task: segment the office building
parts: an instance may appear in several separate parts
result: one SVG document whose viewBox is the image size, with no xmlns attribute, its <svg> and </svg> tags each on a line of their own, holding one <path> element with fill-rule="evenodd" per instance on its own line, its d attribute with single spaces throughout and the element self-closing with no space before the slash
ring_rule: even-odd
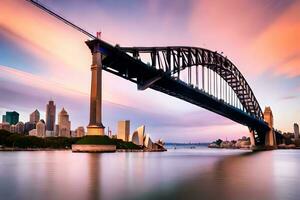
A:
<svg viewBox="0 0 300 200">
<path fill-rule="evenodd" d="M 6 120 L 4 121 L 8 123 L 11 125 L 16 125 L 19 121 L 19 113 L 18 113 L 15 111 L 11 112 L 6 112 L 5 118 L 4 116 L 2 117 Z"/>
<path fill-rule="evenodd" d="M 25 126 L 23 122 L 18 122 L 15 126 L 15 132 L 21 134 L 23 134 L 25 129 Z"/>
<path fill-rule="evenodd" d="M 10 132 L 12 133 L 16 133 L 16 125 L 11 125 L 10 128 Z"/>
<path fill-rule="evenodd" d="M 58 115 L 59 134 L 59 136 L 64 137 L 70 137 L 71 122 L 69 120 L 69 116 L 65 109 L 63 108 L 59 114 Z"/>
<path fill-rule="evenodd" d="M 128 120 L 123 120 L 118 122 L 117 131 L 117 138 L 127 142 L 129 141 L 130 127 L 130 121 Z"/>
<path fill-rule="evenodd" d="M 44 121 L 42 120 L 40 120 L 36 125 L 36 136 L 39 137 L 45 137 L 46 135 L 46 126 Z"/>
<path fill-rule="evenodd" d="M 60 125 L 56 124 L 54 130 L 54 137 L 58 137 L 59 135 L 59 126 Z"/>
<path fill-rule="evenodd" d="M 30 115 L 30 122 L 35 124 L 39 122 L 40 118 L 40 114 L 38 110 L 37 109 L 32 113 Z"/>
<path fill-rule="evenodd" d="M 10 130 L 10 124 L 6 122 L 2 123 L 0 123 L 0 130 L 5 130 L 9 132 Z"/>
<path fill-rule="evenodd" d="M 79 127 L 75 130 L 76 134 L 75 133 L 76 137 L 83 137 L 85 135 L 85 131 L 84 127 L 81 126 Z"/>
<path fill-rule="evenodd" d="M 46 107 L 46 130 L 50 131 L 54 131 L 55 122 L 56 110 L 56 105 L 55 105 L 53 100 L 50 100 Z"/>
<path fill-rule="evenodd" d="M 28 134 L 30 135 L 28 136 L 37 136 L 37 129 L 33 129 L 31 130 L 30 130 Z"/>
<path fill-rule="evenodd" d="M 27 122 L 26 122 L 24 126 L 25 126 L 24 129 L 25 134 L 29 134 L 30 131 L 36 128 L 36 124 L 35 123 Z"/>
</svg>

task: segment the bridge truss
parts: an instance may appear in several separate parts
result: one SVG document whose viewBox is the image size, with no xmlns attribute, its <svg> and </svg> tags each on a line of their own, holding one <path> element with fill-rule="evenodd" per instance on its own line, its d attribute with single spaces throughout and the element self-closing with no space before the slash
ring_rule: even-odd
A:
<svg viewBox="0 0 300 200">
<path fill-rule="evenodd" d="M 201 48 L 176 46 L 177 47 L 122 47 L 121 50 L 130 54 L 135 58 L 142 61 L 152 67 L 165 73 L 150 80 L 143 80 L 143 82 L 138 89 L 144 89 L 148 87 L 163 76 L 169 76 L 175 79 L 184 81 L 186 83 L 191 87 L 204 91 L 210 95 L 236 107 L 259 119 L 263 119 L 263 113 L 259 104 L 252 90 L 246 80 L 236 66 L 227 58 L 216 52 Z"/>
</svg>

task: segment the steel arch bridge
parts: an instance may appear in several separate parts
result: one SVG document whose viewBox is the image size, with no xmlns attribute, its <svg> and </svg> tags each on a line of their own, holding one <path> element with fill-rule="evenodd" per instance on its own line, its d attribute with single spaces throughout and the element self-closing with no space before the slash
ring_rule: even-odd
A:
<svg viewBox="0 0 300 200">
<path fill-rule="evenodd" d="M 148 62 L 148 65 L 164 72 L 164 75 L 175 77 L 180 80 L 180 72 L 187 69 L 187 81 L 188 85 L 197 87 L 198 89 L 200 85 L 202 90 L 207 89 L 208 94 L 213 94 L 215 97 L 226 100 L 236 106 L 240 103 L 243 109 L 249 114 L 259 119 L 263 119 L 263 112 L 252 90 L 243 75 L 231 61 L 217 52 L 213 52 L 207 49 L 181 46 L 170 47 L 126 47 L 120 48 L 121 50 L 129 53 L 135 58 L 141 60 L 140 54 L 148 54 L 151 62 Z M 138 87 L 143 90 L 154 82 L 149 83 L 145 82 L 141 84 L 145 87 Z M 234 95 L 233 93 L 227 94 L 232 91 L 230 89 L 234 92 L 236 96 L 229 96 Z M 158 76 L 155 81 L 159 80 L 162 76 Z M 193 85 L 192 78 L 196 79 L 195 80 Z M 191 67 L 195 67 L 194 71 Z M 207 75 L 205 75 L 205 71 L 207 71 Z M 222 80 L 226 81 L 223 84 Z M 228 86 L 231 88 L 226 88 Z"/>
<path fill-rule="evenodd" d="M 174 47 L 127 47 L 113 46 L 99 39 L 94 39 L 86 42 L 92 53 L 101 52 L 102 58 L 103 70 L 104 70 L 137 84 L 139 90 L 150 88 L 181 99 L 221 115 L 243 125 L 247 126 L 255 135 L 255 141 L 256 145 L 265 145 L 265 133 L 270 129 L 267 123 L 263 119 L 263 113 L 255 96 L 249 85 L 237 67 L 227 58 L 216 52 L 201 48 L 176 46 Z"/>
<path fill-rule="evenodd" d="M 183 100 L 201 107 L 223 116 L 243 125 L 247 126 L 254 135 L 255 145 L 262 146 L 266 144 L 267 133 L 273 131 L 265 121 L 261 108 L 254 94 L 246 80 L 242 74 L 238 69 L 230 60 L 218 53 L 202 48 L 181 46 L 163 47 L 127 47 L 113 46 L 106 42 L 95 37 L 95 36 L 52 11 L 40 3 L 33 0 L 25 0 L 30 3 L 92 39 L 86 42 L 90 49 L 92 54 L 101 53 L 102 69 L 137 84 L 139 89 L 142 90 L 149 88 L 159 91 Z M 93 65 L 99 61 L 93 56 Z"/>
</svg>

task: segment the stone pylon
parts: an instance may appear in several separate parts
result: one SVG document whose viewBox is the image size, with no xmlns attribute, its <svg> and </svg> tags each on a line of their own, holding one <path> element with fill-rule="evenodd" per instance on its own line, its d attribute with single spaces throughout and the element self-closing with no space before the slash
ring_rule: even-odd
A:
<svg viewBox="0 0 300 200">
<path fill-rule="evenodd" d="M 270 130 L 266 133 L 265 144 L 267 147 L 271 147 L 276 148 L 277 146 L 275 132 L 273 130 L 273 116 L 272 111 L 270 107 L 265 107 L 264 114 L 264 118 L 265 122 L 267 122 L 269 126 Z"/>
<path fill-rule="evenodd" d="M 255 141 L 255 134 L 254 130 L 249 129 L 251 130 L 249 130 L 250 136 L 249 134 L 250 138 L 251 148 L 254 148 L 256 146 Z"/>
<path fill-rule="evenodd" d="M 91 69 L 92 73 L 91 82 L 90 105 L 90 119 L 89 124 L 87 128 L 87 135 L 104 135 L 104 128 L 105 128 L 102 123 L 102 57 L 101 52 L 100 52 L 98 47 L 94 47 L 94 49 L 92 52 L 92 62 Z"/>
</svg>

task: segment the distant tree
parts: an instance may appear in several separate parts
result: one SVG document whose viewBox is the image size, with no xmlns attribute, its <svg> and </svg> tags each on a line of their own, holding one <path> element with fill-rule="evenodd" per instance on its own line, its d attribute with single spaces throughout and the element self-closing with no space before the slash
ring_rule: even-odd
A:
<svg viewBox="0 0 300 200">
<path fill-rule="evenodd" d="M 215 141 L 215 144 L 220 145 L 222 144 L 220 143 L 224 142 L 220 139 L 219 139 Z"/>
</svg>

